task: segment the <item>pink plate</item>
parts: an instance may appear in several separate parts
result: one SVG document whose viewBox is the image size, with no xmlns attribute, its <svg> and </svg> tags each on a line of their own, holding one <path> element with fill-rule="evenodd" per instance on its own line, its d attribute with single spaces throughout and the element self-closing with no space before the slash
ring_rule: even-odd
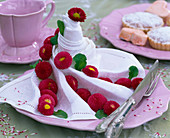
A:
<svg viewBox="0 0 170 138">
<path fill-rule="evenodd" d="M 32 45 L 21 48 L 13 48 L 7 45 L 7 44 L 2 37 L 0 32 L 0 62 L 3 63 L 11 63 L 24 64 L 36 61 L 40 58 L 39 55 L 39 49 L 42 45 L 45 38 L 51 35 L 53 35 L 55 30 L 52 28 L 45 27 L 41 29 L 41 32 L 38 39 L 33 42 Z"/>
<path fill-rule="evenodd" d="M 170 98 L 170 92 L 163 82 L 162 79 L 160 79 L 156 88 L 153 94 L 148 98 L 148 97 L 143 99 L 137 109 L 131 112 L 128 117 L 125 123 L 124 128 L 125 129 L 129 128 L 133 128 L 141 125 L 149 121 L 159 117 L 168 109 L 168 105 Z M 95 131 L 96 126 L 103 120 L 96 119 L 98 120 L 91 120 L 81 121 L 83 120 L 77 121 L 70 121 L 62 119 L 54 118 L 50 118 L 46 116 L 41 116 L 35 115 L 26 111 L 18 109 L 15 109 L 19 112 L 36 120 L 42 123 L 52 125 L 58 126 L 75 129 L 76 130 L 91 131 Z M 31 70 L 26 72 L 22 75 L 25 75 L 30 72 L 33 70 Z"/>
<path fill-rule="evenodd" d="M 170 60 L 170 51 L 164 51 L 158 50 L 151 48 L 149 44 L 148 43 L 145 47 L 133 45 L 132 43 L 120 40 L 119 37 L 120 32 L 122 27 L 122 20 L 121 22 L 122 17 L 126 14 L 131 13 L 142 11 L 144 11 L 148 6 L 149 8 L 150 4 L 138 4 L 126 8 L 115 10 L 112 12 L 107 16 L 103 18 L 99 24 L 100 29 L 100 33 L 104 38 L 108 40 L 116 47 L 123 50 L 136 54 L 144 56 L 149 58 L 163 60 Z M 168 8 L 170 9 L 170 4 L 168 4 Z"/>
</svg>

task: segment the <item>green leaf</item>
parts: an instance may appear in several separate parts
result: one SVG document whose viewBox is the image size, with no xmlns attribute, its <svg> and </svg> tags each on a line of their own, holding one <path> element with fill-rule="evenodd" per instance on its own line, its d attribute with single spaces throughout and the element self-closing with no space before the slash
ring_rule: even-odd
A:
<svg viewBox="0 0 170 138">
<path fill-rule="evenodd" d="M 28 65 L 32 68 L 32 69 L 36 67 L 36 65 L 40 62 L 38 61 L 43 61 L 40 59 L 33 64 Z"/>
<path fill-rule="evenodd" d="M 98 110 L 95 115 L 98 119 L 103 119 L 101 118 L 107 117 L 107 113 L 106 115 L 103 110 Z"/>
<path fill-rule="evenodd" d="M 74 56 L 73 60 L 76 62 L 87 60 L 86 56 L 84 54 L 78 53 L 78 54 Z"/>
<path fill-rule="evenodd" d="M 57 45 L 58 43 L 58 34 L 55 35 L 55 36 L 50 39 L 51 44 L 53 45 Z"/>
<path fill-rule="evenodd" d="M 129 79 L 131 79 L 137 76 L 139 71 L 138 72 L 138 68 L 136 66 L 132 66 L 130 67 L 129 68 Z"/>
<path fill-rule="evenodd" d="M 60 20 L 58 20 L 57 23 L 58 27 L 60 31 L 60 33 L 63 37 L 64 34 L 64 31 L 65 27 L 64 22 Z"/>
<path fill-rule="evenodd" d="M 82 69 L 86 67 L 87 62 L 86 61 L 87 59 L 85 55 L 80 53 L 78 54 L 73 57 L 73 61 L 75 62 L 74 68 L 77 70 L 81 71 Z"/>
<path fill-rule="evenodd" d="M 62 110 L 58 110 L 57 112 L 54 111 L 53 115 L 58 117 L 61 118 L 66 118 L 64 119 L 68 118 L 68 117 L 67 113 Z"/>
<path fill-rule="evenodd" d="M 78 64 L 75 64 L 74 68 L 77 70 L 81 71 L 82 69 L 86 67 L 87 62 L 85 61 L 81 61 L 83 62 L 79 62 Z"/>
</svg>

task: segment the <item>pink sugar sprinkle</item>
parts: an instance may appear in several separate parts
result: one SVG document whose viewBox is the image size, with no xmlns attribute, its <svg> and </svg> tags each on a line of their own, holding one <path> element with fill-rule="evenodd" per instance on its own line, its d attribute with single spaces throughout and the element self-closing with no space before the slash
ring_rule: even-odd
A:
<svg viewBox="0 0 170 138">
<path fill-rule="evenodd" d="M 156 135 L 160 136 L 159 132 L 156 132 Z"/>
<path fill-rule="evenodd" d="M 29 135 L 36 135 L 38 133 L 32 133 Z"/>
<path fill-rule="evenodd" d="M 99 40 L 98 39 L 95 35 L 95 41 Z"/>
<path fill-rule="evenodd" d="M 140 117 L 140 115 L 138 115 L 134 114 L 135 117 Z"/>
<path fill-rule="evenodd" d="M 89 28 L 92 30 L 97 29 L 94 27 Z"/>
<path fill-rule="evenodd" d="M 161 136 L 164 137 L 167 135 L 165 134 L 163 135 Z"/>
<path fill-rule="evenodd" d="M 96 24 L 92 23 L 93 26 L 96 26 Z"/>
<path fill-rule="evenodd" d="M 167 120 L 169 120 L 165 117 L 162 119 Z"/>
<path fill-rule="evenodd" d="M 160 114 L 157 110 L 156 113 L 157 114 L 161 115 L 161 112 Z"/>
</svg>

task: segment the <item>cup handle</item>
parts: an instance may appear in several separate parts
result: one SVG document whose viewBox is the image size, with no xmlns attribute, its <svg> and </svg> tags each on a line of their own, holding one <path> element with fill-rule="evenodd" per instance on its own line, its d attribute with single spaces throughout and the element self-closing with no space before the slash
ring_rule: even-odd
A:
<svg viewBox="0 0 170 138">
<path fill-rule="evenodd" d="M 47 18 L 46 16 L 42 23 L 42 27 L 44 27 L 46 25 L 53 14 L 55 10 L 55 2 L 52 0 L 48 0 L 46 1 L 45 2 L 45 3 L 46 8 L 48 4 L 51 4 L 51 9 L 48 15 L 47 14 Z"/>
</svg>

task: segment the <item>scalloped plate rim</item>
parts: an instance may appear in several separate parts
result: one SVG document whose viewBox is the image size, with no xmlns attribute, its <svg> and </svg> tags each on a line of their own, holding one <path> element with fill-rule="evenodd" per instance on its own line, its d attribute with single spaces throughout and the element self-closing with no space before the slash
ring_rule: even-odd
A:
<svg viewBox="0 0 170 138">
<path fill-rule="evenodd" d="M 134 45 L 129 42 L 126 42 L 128 47 L 128 45 L 133 46 L 135 46 L 135 49 L 139 49 L 136 47 L 138 47 L 143 49 L 147 51 L 145 51 L 141 53 L 137 51 L 135 51 L 132 49 L 121 46 L 121 44 L 118 44 L 113 41 L 118 40 L 115 38 L 112 39 L 108 37 L 109 36 L 105 34 L 102 28 L 104 26 L 113 26 L 113 27 L 117 25 L 115 24 L 110 24 L 105 21 L 107 19 L 105 18 L 111 17 L 111 15 L 117 12 L 120 13 L 117 11 L 122 11 L 136 7 L 149 6 L 150 4 L 148 3 L 144 3 L 146 4 L 139 4 L 131 5 L 131 6 L 120 9 L 113 10 L 112 12 L 103 18 L 101 20 L 99 24 L 100 31 L 100 35 L 111 43 L 112 43 L 113 46 L 122 50 L 124 50 L 131 53 L 139 55 L 153 59 L 166 60 L 170 60 L 170 56 L 167 57 L 167 55 L 170 55 L 170 51 L 166 51 L 156 50 L 157 49 L 143 47 L 137 46 Z M 151 50 L 151 51 L 153 55 L 147 54 L 148 49 Z M 162 55 L 159 54 L 155 55 L 155 53 L 153 53 L 158 51 L 162 53 Z M 120 35 L 117 33 L 113 34 L 116 35 Z M 122 40 L 119 39 L 120 43 L 121 43 Z M 170 3 L 168 3 L 168 6 L 170 6 Z M 150 52 L 149 50 L 148 54 Z M 163 55 L 166 54 L 166 56 Z"/>
</svg>

